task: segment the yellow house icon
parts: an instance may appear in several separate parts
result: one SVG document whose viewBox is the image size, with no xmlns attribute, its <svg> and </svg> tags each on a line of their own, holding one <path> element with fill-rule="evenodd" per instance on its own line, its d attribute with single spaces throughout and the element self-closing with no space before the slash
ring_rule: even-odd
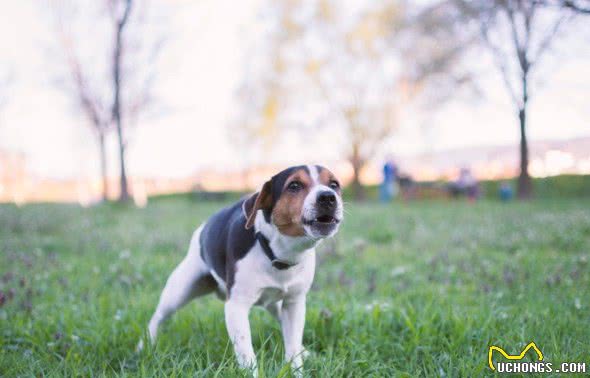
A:
<svg viewBox="0 0 590 378">
<path fill-rule="evenodd" d="M 543 361 L 543 354 L 539 349 L 534 342 L 530 342 L 523 350 L 520 354 L 516 355 L 509 355 L 500 347 L 493 345 L 489 347 L 488 358 L 489 367 L 493 370 L 497 370 L 493 364 L 493 360 L 492 359 L 493 355 L 493 351 L 499 351 L 504 357 L 509 360 L 522 360 L 526 354 L 527 351 L 532 348 L 536 352 L 539 361 Z"/>
</svg>

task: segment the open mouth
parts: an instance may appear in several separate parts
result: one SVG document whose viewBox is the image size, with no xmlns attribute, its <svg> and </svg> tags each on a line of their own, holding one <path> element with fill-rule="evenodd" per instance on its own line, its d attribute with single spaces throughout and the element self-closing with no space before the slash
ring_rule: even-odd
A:
<svg viewBox="0 0 590 378">
<path fill-rule="evenodd" d="M 303 223 L 307 225 L 314 226 L 312 225 L 321 226 L 334 225 L 338 223 L 340 221 L 333 216 L 328 214 L 323 214 L 325 215 L 320 215 L 313 219 L 304 219 Z"/>
<path fill-rule="evenodd" d="M 322 215 L 315 218 L 314 221 L 318 223 L 329 224 L 337 223 L 336 222 L 336 218 L 330 215 Z"/>
</svg>

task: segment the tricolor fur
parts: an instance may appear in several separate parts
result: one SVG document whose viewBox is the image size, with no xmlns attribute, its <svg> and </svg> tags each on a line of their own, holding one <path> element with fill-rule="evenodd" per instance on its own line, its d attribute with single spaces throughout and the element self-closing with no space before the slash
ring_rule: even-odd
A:
<svg viewBox="0 0 590 378">
<path fill-rule="evenodd" d="M 148 326 L 149 339 L 154 342 L 160 324 L 180 307 L 195 297 L 215 291 L 226 300 L 225 307 L 226 326 L 239 363 L 241 367 L 256 369 L 256 358 L 252 347 L 248 314 L 253 305 L 264 306 L 280 321 L 285 345 L 285 356 L 297 373 L 301 372 L 303 352 L 302 340 L 305 316 L 305 299 L 312 282 L 315 271 L 315 248 L 321 240 L 334 235 L 338 230 L 343 214 L 340 185 L 334 175 L 327 169 L 316 165 L 290 167 L 275 175 L 263 185 L 260 191 L 216 213 L 195 231 L 191 241 L 188 253 L 169 278 L 160 298 L 157 308 Z M 265 252 L 256 237 L 257 232 L 267 242 L 274 259 L 289 268 L 277 268 L 269 258 L 269 249 Z"/>
</svg>

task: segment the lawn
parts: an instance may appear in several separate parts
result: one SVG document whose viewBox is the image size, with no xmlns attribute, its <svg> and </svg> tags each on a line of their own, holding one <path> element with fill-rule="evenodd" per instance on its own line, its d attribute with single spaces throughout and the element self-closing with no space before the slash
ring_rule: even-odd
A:
<svg viewBox="0 0 590 378">
<path fill-rule="evenodd" d="M 305 375 L 316 377 L 445 376 L 466 378 L 493 374 L 487 365 L 488 346 L 494 344 L 515 355 L 528 343 L 534 340 L 549 362 L 577 361 L 590 363 L 588 352 L 590 344 L 590 199 L 554 202 L 501 203 L 426 202 L 381 206 L 377 204 L 349 204 L 342 230 L 335 240 L 325 242 L 321 248 L 315 282 L 309 297 L 304 343 L 313 354 L 305 362 Z M 0 204 L 0 376 L 220 376 L 245 376 L 236 366 L 223 321 L 223 303 L 213 296 L 197 300 L 180 311 L 162 329 L 157 347 L 138 356 L 133 351 L 155 306 L 167 276 L 185 254 L 193 229 L 222 204 L 194 202 L 175 198 L 154 201 L 144 210 L 107 205 L 84 209 L 73 205 L 32 205 L 19 208 Z M 289 376 L 283 361 L 279 325 L 266 313 L 256 308 L 251 314 L 253 338 L 262 376 Z"/>
</svg>

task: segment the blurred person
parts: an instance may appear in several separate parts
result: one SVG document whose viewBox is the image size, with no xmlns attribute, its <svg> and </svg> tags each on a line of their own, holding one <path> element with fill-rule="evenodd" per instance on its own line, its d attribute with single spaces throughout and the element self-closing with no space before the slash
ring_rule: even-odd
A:
<svg viewBox="0 0 590 378">
<path fill-rule="evenodd" d="M 470 200 L 476 200 L 479 196 L 480 192 L 479 188 L 479 184 L 475 178 L 472 174 L 470 169 L 466 167 L 461 168 L 459 176 L 457 180 L 450 184 L 450 191 L 452 196 L 456 198 L 457 197 L 465 196 Z"/>
<path fill-rule="evenodd" d="M 398 167 L 390 157 L 386 159 L 386 160 L 383 166 L 383 180 L 380 189 L 380 198 L 382 202 L 390 202 L 395 196 L 397 191 L 396 184 L 397 177 L 398 173 Z"/>
<path fill-rule="evenodd" d="M 514 192 L 512 187 L 509 182 L 505 181 L 503 181 L 500 185 L 498 192 L 500 199 L 502 202 L 506 202 L 510 201 L 513 197 Z"/>
</svg>

